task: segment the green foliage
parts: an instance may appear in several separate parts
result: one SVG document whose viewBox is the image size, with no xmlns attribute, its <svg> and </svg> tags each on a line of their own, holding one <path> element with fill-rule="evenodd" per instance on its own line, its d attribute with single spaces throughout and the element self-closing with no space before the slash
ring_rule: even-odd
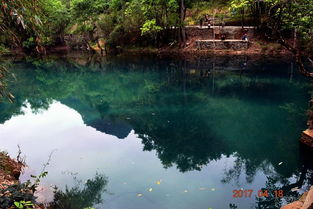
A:
<svg viewBox="0 0 313 209">
<path fill-rule="evenodd" d="M 95 21 L 98 17 L 98 15 L 103 13 L 107 7 L 108 6 L 107 1 L 99 0 L 75 0 L 74 2 L 73 0 L 73 5 L 71 9 L 72 14 L 72 18 L 73 16 L 75 22 L 86 21 Z"/>
<path fill-rule="evenodd" d="M 265 32 L 269 25 L 284 30 L 297 30 L 301 46 L 307 51 L 312 50 L 313 40 L 312 41 L 313 9 L 311 0 L 293 0 L 289 1 L 279 0 L 222 0 L 214 1 L 184 0 L 185 7 L 190 9 L 186 20 L 182 20 L 181 12 L 186 13 L 180 9 L 181 0 L 72 0 L 68 1 L 60 0 L 36 0 L 32 1 L 24 0 L 17 1 L 3 0 L 0 6 L 0 32 L 4 35 L 0 39 L 0 52 L 9 46 L 21 47 L 28 50 L 35 50 L 37 46 L 42 46 L 64 44 L 64 37 L 66 33 L 82 35 L 82 40 L 86 39 L 92 42 L 98 39 L 104 39 L 108 48 L 118 46 L 142 44 L 151 45 L 157 41 L 163 43 L 170 43 L 177 39 L 178 35 L 170 35 L 169 29 L 178 28 L 186 24 L 198 24 L 200 19 L 207 14 L 211 16 L 215 13 L 216 23 L 227 18 L 237 22 L 247 18 Z"/>
<path fill-rule="evenodd" d="M 44 0 L 43 3 L 43 13 L 45 14 L 43 18 L 43 23 L 45 26 L 45 36 L 42 37 L 43 44 L 46 45 L 54 44 L 57 42 L 62 42 L 65 31 L 71 21 L 71 15 L 67 8 L 66 7 L 61 1 L 62 0 Z"/>
<path fill-rule="evenodd" d="M 42 0 L 37 0 L 31 1 L 25 0 L 15 1 L 7 0 L 3 0 L 0 6 L 1 11 L 0 16 L 0 30 L 1 34 L 5 34 L 5 38 L 4 43 L 7 44 L 12 44 L 16 46 L 21 46 L 23 41 L 31 37 L 37 37 L 42 35 L 43 33 L 42 23 L 40 19 L 42 8 Z"/>
<path fill-rule="evenodd" d="M 100 29 L 105 37 L 108 37 L 110 34 L 114 29 L 116 25 L 117 21 L 116 16 L 113 14 L 104 14 L 99 16 L 99 20 L 98 25 Z"/>
<path fill-rule="evenodd" d="M 30 201 L 18 201 L 20 202 L 15 201 L 14 204 L 18 209 L 25 209 L 23 208 L 28 209 L 33 208 L 34 204 Z"/>
<path fill-rule="evenodd" d="M 0 208 L 9 208 L 13 206 L 15 206 L 18 208 L 32 208 L 31 204 L 35 204 L 36 203 L 35 198 L 28 184 L 26 183 L 18 183 L 16 184 L 10 185 L 6 188 L 4 189 L 0 189 Z"/>
<path fill-rule="evenodd" d="M 69 13 L 60 0 L 36 0 L 32 1 L 24 0 L 18 1 L 4 0 L 0 7 L 2 11 L 0 14 L 0 30 L 2 34 L 5 34 L 0 43 L 7 45 L 13 45 L 17 47 L 23 47 L 31 50 L 38 46 L 48 45 L 55 42 L 58 37 L 63 36 L 64 29 L 65 29 L 69 22 Z"/>
<path fill-rule="evenodd" d="M 228 14 L 229 3 L 228 0 L 224 1 L 195 1 L 192 5 L 190 9 L 190 16 L 186 18 L 186 21 L 188 25 L 194 25 L 194 24 L 198 25 L 201 18 L 202 19 L 203 19 L 205 15 L 213 16 L 214 12 L 215 13 L 215 17 L 217 17 L 221 14 L 227 13 Z"/>
<path fill-rule="evenodd" d="M 24 48 L 34 48 L 32 47 L 36 46 L 36 41 L 35 43 L 34 37 L 29 37 L 27 40 L 23 41 L 22 45 L 23 45 Z"/>
<path fill-rule="evenodd" d="M 130 2 L 128 2 L 126 3 L 126 7 L 124 11 L 124 19 L 123 24 L 125 28 L 125 30 L 129 31 L 129 32 L 138 30 L 144 23 L 145 19 L 144 16 L 145 14 L 144 7 L 142 4 L 141 0 L 134 0 Z"/>
<path fill-rule="evenodd" d="M 147 20 L 143 25 L 141 28 L 141 33 L 142 35 L 149 34 L 154 34 L 162 30 L 162 27 L 161 27 L 156 24 L 156 20 L 154 19 L 150 20 Z"/>
<path fill-rule="evenodd" d="M 79 23 L 77 27 L 76 27 L 80 34 L 84 34 L 84 32 L 90 32 L 89 37 L 93 38 L 90 33 L 95 34 L 99 37 L 104 38 L 106 42 L 106 46 L 109 48 L 119 45 L 127 45 L 141 43 L 143 39 L 152 44 L 155 42 L 157 34 L 166 33 L 166 29 L 177 27 L 181 24 L 180 19 L 179 0 L 132 0 L 128 1 L 120 0 L 103 1 L 97 0 L 74 0 L 71 9 L 71 13 L 74 20 L 72 23 Z M 186 1 L 187 6 L 191 1 Z M 140 36 L 147 35 L 144 37 Z"/>
<path fill-rule="evenodd" d="M 116 49 L 121 43 L 121 38 L 122 38 L 124 33 L 124 29 L 122 25 L 116 25 L 116 26 L 113 31 L 109 34 L 109 38 L 107 40 L 107 47 L 109 47 L 111 49 Z"/>
<path fill-rule="evenodd" d="M 264 33 L 269 29 L 267 36 L 276 39 L 284 38 L 284 33 L 290 34 L 296 30 L 298 37 L 301 50 L 304 50 L 312 54 L 313 38 L 313 5 L 311 0 L 293 0 L 289 1 L 279 0 L 266 0 L 262 1 L 252 0 L 231 0 L 231 10 L 239 12 L 245 9 L 249 14 L 249 15 L 255 19 L 257 26 L 262 28 Z"/>
<path fill-rule="evenodd" d="M 279 30 L 286 30 L 291 31 L 296 30 L 300 40 L 299 45 L 303 48 L 301 49 L 313 54 L 313 5 L 311 0 L 301 0 L 297 1 L 293 0 L 289 2 L 291 3 L 280 2 L 277 4 L 277 8 L 272 13 L 271 20 L 276 22 L 269 22 L 271 27 L 273 27 Z"/>
</svg>

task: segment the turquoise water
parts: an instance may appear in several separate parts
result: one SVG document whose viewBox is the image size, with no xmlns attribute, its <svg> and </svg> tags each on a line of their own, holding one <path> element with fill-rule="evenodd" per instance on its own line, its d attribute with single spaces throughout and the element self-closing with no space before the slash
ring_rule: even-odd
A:
<svg viewBox="0 0 313 209">
<path fill-rule="evenodd" d="M 189 60 L 149 57 L 87 58 L 78 55 L 45 59 L 27 59 L 1 62 L 8 65 L 14 75 L 8 79 L 8 89 L 15 97 L 15 103 L 4 102 L 0 103 L 0 138 L 1 150 L 7 150 L 11 156 L 16 156 L 18 143 L 26 157 L 28 166 L 21 180 L 27 180 L 30 174 L 39 174 L 51 153 L 51 160 L 46 169 L 49 173 L 42 183 L 39 200 L 43 202 L 51 202 L 52 185 L 56 185 L 63 197 L 57 200 L 58 208 L 77 209 L 89 207 L 115 209 L 178 209 L 274 208 L 278 208 L 282 205 L 295 199 L 312 185 L 313 166 L 307 161 L 311 156 L 300 147 L 298 141 L 302 130 L 306 129 L 306 112 L 311 89 L 310 82 L 297 73 L 292 63 L 275 58 L 233 57 L 217 57 Z M 233 190 L 253 190 L 250 197 L 233 197 Z M 268 190 L 269 198 L 258 198 L 259 189 Z M 274 190 L 283 190 L 284 196 L 275 199 Z M 73 189 L 66 192 L 65 186 Z"/>
</svg>

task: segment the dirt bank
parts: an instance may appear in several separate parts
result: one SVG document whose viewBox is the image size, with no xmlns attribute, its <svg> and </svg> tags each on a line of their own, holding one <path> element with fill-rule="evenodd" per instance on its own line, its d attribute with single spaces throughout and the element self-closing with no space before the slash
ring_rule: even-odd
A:
<svg viewBox="0 0 313 209">
<path fill-rule="evenodd" d="M 11 185 L 17 183 L 22 169 L 24 165 L 22 163 L 12 159 L 4 152 L 0 152 L 0 189 L 4 189 L 8 186 L 6 185 Z"/>
</svg>

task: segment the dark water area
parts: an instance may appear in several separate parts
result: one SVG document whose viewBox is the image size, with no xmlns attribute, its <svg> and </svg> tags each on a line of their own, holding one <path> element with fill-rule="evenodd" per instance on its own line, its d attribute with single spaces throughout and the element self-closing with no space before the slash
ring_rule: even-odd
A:
<svg viewBox="0 0 313 209">
<path fill-rule="evenodd" d="M 54 57 L 43 59 L 2 60 L 1 64 L 6 65 L 14 75 L 7 78 L 8 89 L 15 97 L 14 103 L 0 102 L 0 148 L 15 156 L 18 143 L 26 157 L 27 168 L 21 180 L 26 180 L 30 174 L 38 174 L 52 152 L 52 156 L 47 170 L 50 174 L 43 180 L 42 193 L 38 195 L 41 201 L 48 202 L 52 189 L 51 185 L 56 185 L 64 196 L 58 201 L 69 208 L 82 209 L 88 207 L 100 208 L 151 209 L 196 209 L 259 208 L 277 208 L 296 199 L 313 184 L 313 175 L 312 155 L 298 143 L 302 131 L 306 129 L 308 102 L 311 96 L 312 86 L 310 81 L 300 75 L 293 63 L 279 58 L 235 56 L 200 58 L 191 60 L 136 56 L 108 58 L 88 57 L 81 55 Z M 251 196 L 235 197 L 233 190 L 251 190 Z M 261 189 L 268 191 L 268 197 L 259 197 Z M 275 198 L 275 191 L 283 190 L 283 195 Z M 69 198 L 73 193 L 80 197 L 81 201 Z M 66 185 L 73 190 L 65 190 Z"/>
</svg>

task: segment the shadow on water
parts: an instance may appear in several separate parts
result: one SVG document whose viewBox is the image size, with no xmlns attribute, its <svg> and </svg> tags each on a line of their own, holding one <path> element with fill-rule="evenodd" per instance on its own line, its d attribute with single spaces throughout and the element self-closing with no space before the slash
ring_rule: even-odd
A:
<svg viewBox="0 0 313 209">
<path fill-rule="evenodd" d="M 218 160 L 223 155 L 236 157 L 234 167 L 226 171 L 221 178 L 222 183 L 238 182 L 243 174 L 248 183 L 253 182 L 257 171 L 262 170 L 268 177 L 267 186 L 274 189 L 282 189 L 289 192 L 292 188 L 312 184 L 312 173 L 313 169 L 308 157 L 312 153 L 299 151 L 298 137 L 305 126 L 305 113 L 309 96 L 310 85 L 291 68 L 292 64 L 274 59 L 258 59 L 243 57 L 216 57 L 204 60 L 174 60 L 150 58 L 118 58 L 114 59 L 98 58 L 84 59 L 78 56 L 64 58 L 40 60 L 29 60 L 25 62 L 15 62 L 13 71 L 18 79 L 10 87 L 16 98 L 14 104 L 0 103 L 0 123 L 4 123 L 14 115 L 23 114 L 21 110 L 27 100 L 34 112 L 39 112 L 49 108 L 52 101 L 57 100 L 80 113 L 86 125 L 93 127 L 97 130 L 124 139 L 133 130 L 142 141 L 144 151 L 155 151 L 165 168 L 176 166 L 180 172 L 199 170 L 213 160 Z M 75 199 L 82 191 L 74 188 L 55 195 L 61 201 L 72 195 Z M 270 199 L 258 199 L 257 203 L 259 207 L 272 203 L 278 207 L 281 203 Z M 297 176 L 297 183 L 290 183 L 287 179 L 294 175 Z M 286 197 L 295 198 L 297 192 L 286 193 Z M 106 182 L 99 177 L 103 182 L 101 185 L 105 186 Z M 282 186 L 276 188 L 278 181 Z M 235 204 L 229 206 L 235 208 Z"/>
</svg>

